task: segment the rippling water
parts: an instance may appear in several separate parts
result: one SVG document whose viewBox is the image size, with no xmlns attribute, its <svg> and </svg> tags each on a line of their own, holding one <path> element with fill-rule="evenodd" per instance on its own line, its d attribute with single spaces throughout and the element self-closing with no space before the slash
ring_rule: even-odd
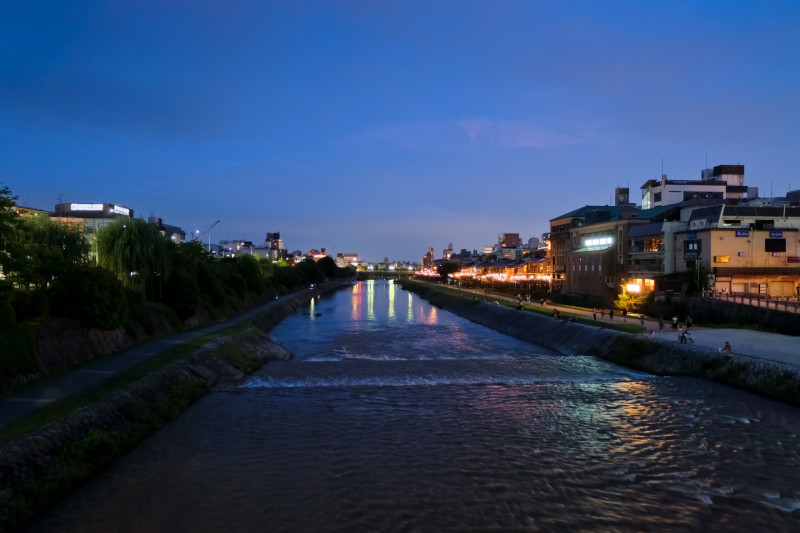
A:
<svg viewBox="0 0 800 533">
<path fill-rule="evenodd" d="M 441 311 L 387 283 L 376 282 L 323 298 L 281 324 L 273 334 L 297 354 L 296 361 L 271 363 L 241 386 L 209 395 L 30 527 L 36 531 L 800 531 L 800 414 L 798 410 L 707 381 L 647 376 L 587 357 L 561 357 L 482 328 Z"/>
</svg>

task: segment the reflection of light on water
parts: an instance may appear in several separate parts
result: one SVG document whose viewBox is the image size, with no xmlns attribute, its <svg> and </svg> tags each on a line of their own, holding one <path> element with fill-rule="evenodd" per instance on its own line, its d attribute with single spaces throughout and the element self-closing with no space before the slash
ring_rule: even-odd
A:
<svg viewBox="0 0 800 533">
<path fill-rule="evenodd" d="M 413 295 L 411 292 L 407 292 L 408 305 L 407 318 L 408 323 L 412 323 L 414 318 L 413 305 Z"/>
<path fill-rule="evenodd" d="M 356 321 L 359 319 L 360 309 L 360 304 L 362 295 L 362 291 L 361 282 L 356 283 L 358 284 L 353 285 L 353 294 L 351 300 L 351 320 Z"/>
<path fill-rule="evenodd" d="M 315 316 L 315 303 L 316 305 L 315 298 L 313 298 L 312 296 L 309 308 L 309 310 L 310 317 L 313 321 L 316 317 Z"/>
<path fill-rule="evenodd" d="M 432 306 L 428 317 L 425 323 L 429 325 L 434 325 L 438 323 L 438 314 L 436 306 Z"/>
<path fill-rule="evenodd" d="M 375 321 L 374 304 L 374 280 L 369 280 L 367 283 L 367 320 L 371 321 Z"/>
<path fill-rule="evenodd" d="M 389 285 L 388 283 L 389 297 L 388 316 L 391 322 L 395 322 L 395 292 L 396 288 L 394 284 L 390 281 Z"/>
</svg>

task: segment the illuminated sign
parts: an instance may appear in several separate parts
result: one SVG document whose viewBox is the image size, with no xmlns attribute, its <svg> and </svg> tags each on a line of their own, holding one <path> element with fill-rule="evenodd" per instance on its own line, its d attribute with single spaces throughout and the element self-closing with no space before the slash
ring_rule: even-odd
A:
<svg viewBox="0 0 800 533">
<path fill-rule="evenodd" d="M 586 239 L 585 246 L 589 247 L 602 246 L 609 246 L 613 244 L 613 237 L 602 237 L 596 238 Z"/>
<path fill-rule="evenodd" d="M 774 231 L 770 231 L 770 238 L 781 238 L 783 237 L 783 233 L 782 231 L 772 230 Z"/>
<path fill-rule="evenodd" d="M 800 263 L 800 257 L 796 256 L 787 256 L 787 263 Z"/>
<path fill-rule="evenodd" d="M 103 204 L 74 203 L 70 204 L 70 211 L 102 211 L 104 207 Z"/>
<path fill-rule="evenodd" d="M 130 209 L 114 205 L 113 207 L 113 211 L 114 213 L 123 215 L 130 216 Z"/>
<path fill-rule="evenodd" d="M 736 237 L 749 237 L 749 230 L 737 230 L 736 233 Z"/>
<path fill-rule="evenodd" d="M 632 293 L 640 293 L 641 291 L 641 286 L 637 284 L 627 284 L 626 287 L 627 292 Z"/>
</svg>

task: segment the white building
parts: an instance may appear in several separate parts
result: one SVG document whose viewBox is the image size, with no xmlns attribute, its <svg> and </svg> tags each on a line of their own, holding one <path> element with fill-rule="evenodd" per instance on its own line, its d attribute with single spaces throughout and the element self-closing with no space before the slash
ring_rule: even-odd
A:
<svg viewBox="0 0 800 533">
<path fill-rule="evenodd" d="M 642 187 L 642 209 L 647 209 L 658 206 L 675 204 L 694 199 L 704 199 L 717 200 L 751 198 L 757 196 L 757 188 L 749 188 L 744 185 L 744 165 L 719 165 L 711 169 L 705 169 L 701 171 L 701 180 L 668 180 L 666 174 L 662 175 L 660 180 L 650 179 Z"/>
</svg>

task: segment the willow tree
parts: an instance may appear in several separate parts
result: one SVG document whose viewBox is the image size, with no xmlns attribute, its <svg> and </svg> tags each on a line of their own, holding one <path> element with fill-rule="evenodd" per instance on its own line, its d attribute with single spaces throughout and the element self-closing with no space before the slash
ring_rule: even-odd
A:
<svg viewBox="0 0 800 533">
<path fill-rule="evenodd" d="M 158 293 L 164 281 L 170 273 L 171 269 L 170 243 L 157 227 L 140 219 L 130 219 L 121 217 L 99 230 L 96 236 L 95 243 L 98 264 L 112 271 L 125 285 L 141 288 L 147 296 L 152 297 Z"/>
</svg>

